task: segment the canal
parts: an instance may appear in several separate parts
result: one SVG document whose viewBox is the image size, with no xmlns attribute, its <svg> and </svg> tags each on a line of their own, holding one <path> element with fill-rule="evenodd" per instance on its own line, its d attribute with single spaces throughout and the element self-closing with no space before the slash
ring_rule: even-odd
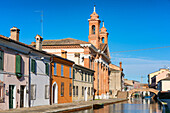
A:
<svg viewBox="0 0 170 113">
<path fill-rule="evenodd" d="M 89 109 L 76 112 L 73 113 L 162 113 L 164 111 L 163 108 L 160 103 L 154 101 L 150 99 L 144 99 L 136 98 L 132 98 L 134 99 L 130 100 L 120 103 L 113 104 L 107 105 L 102 108 L 98 109 Z"/>
</svg>

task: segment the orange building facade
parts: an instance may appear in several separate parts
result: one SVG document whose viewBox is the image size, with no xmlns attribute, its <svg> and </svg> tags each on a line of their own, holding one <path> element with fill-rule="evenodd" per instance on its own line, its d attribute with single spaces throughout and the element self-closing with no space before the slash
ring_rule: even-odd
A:
<svg viewBox="0 0 170 113">
<path fill-rule="evenodd" d="M 72 74 L 73 66 L 74 62 L 58 56 L 53 56 L 52 59 L 51 67 L 52 71 L 52 77 L 51 84 L 52 82 L 51 91 L 51 102 L 52 104 L 61 103 L 71 103 L 72 101 Z"/>
</svg>

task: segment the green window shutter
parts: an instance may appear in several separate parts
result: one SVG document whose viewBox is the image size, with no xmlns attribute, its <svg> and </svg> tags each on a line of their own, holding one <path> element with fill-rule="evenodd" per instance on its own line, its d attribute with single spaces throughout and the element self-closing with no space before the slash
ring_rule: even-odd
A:
<svg viewBox="0 0 170 113">
<path fill-rule="evenodd" d="M 2 51 L 0 51 L 0 70 L 3 70 L 4 66 L 4 52 Z"/>
<path fill-rule="evenodd" d="M 34 59 L 32 59 L 31 62 L 31 72 L 35 73 L 36 71 L 36 63 Z"/>
<path fill-rule="evenodd" d="M 49 64 L 47 63 L 45 63 L 46 67 L 46 74 L 49 75 Z"/>
<path fill-rule="evenodd" d="M 16 74 L 21 74 L 21 56 L 20 55 L 16 55 Z"/>
</svg>

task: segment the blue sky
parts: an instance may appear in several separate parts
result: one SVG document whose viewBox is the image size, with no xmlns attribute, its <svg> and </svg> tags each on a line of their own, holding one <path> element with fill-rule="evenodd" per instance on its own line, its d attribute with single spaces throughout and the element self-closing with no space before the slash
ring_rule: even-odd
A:
<svg viewBox="0 0 170 113">
<path fill-rule="evenodd" d="M 34 37 L 38 34 L 42 35 L 41 34 L 40 13 L 34 11 L 39 11 L 43 10 L 44 14 L 44 39 L 60 39 L 69 37 L 86 41 L 88 41 L 88 20 L 90 17 L 90 15 L 93 11 L 93 6 L 95 1 L 96 7 L 96 11 L 98 14 L 100 19 L 105 21 L 105 26 L 108 30 L 109 34 L 109 46 L 110 52 L 131 50 L 138 49 L 157 47 L 166 46 L 170 46 L 170 0 L 103 0 L 47 0 L 5 0 L 1 0 L 1 8 L 0 12 L 1 16 L 0 21 L 0 34 L 7 36 L 11 35 L 10 34 L 10 28 L 14 26 L 20 28 L 20 41 L 29 44 L 33 41 L 35 41 Z M 162 49 L 158 49 L 152 50 L 131 52 L 119 53 L 111 53 L 112 63 L 117 65 L 122 60 L 124 71 L 126 78 L 130 79 L 141 80 L 140 77 L 144 75 L 144 82 L 147 83 L 147 74 L 158 70 L 161 68 L 170 66 L 170 48 L 166 48 Z"/>
</svg>

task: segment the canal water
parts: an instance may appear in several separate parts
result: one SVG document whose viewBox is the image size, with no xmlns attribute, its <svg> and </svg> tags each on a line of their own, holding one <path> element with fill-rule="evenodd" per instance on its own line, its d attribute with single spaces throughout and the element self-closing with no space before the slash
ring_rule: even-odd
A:
<svg viewBox="0 0 170 113">
<path fill-rule="evenodd" d="M 162 113 L 164 111 L 162 106 L 157 102 L 154 101 L 150 99 L 144 99 L 136 98 L 132 98 L 134 99 L 130 100 L 120 103 L 113 104 L 107 105 L 102 108 L 98 109 L 89 109 L 76 112 L 73 113 Z"/>
</svg>

